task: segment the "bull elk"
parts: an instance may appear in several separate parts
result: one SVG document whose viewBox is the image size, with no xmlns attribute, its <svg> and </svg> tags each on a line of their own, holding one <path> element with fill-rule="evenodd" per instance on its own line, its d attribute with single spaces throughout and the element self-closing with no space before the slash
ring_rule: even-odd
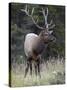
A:
<svg viewBox="0 0 67 90">
<path fill-rule="evenodd" d="M 21 9 L 22 13 L 23 12 L 32 19 L 33 23 L 35 24 L 37 28 L 41 30 L 40 34 L 38 35 L 34 33 L 30 33 L 26 35 L 24 44 L 24 48 L 25 54 L 27 57 L 27 65 L 25 71 L 25 78 L 30 67 L 30 73 L 32 76 L 32 63 L 34 60 L 35 64 L 34 63 L 35 71 L 36 76 L 38 73 L 41 78 L 40 70 L 40 66 L 41 56 L 46 44 L 48 45 L 49 42 L 52 42 L 56 40 L 56 39 L 52 34 L 53 31 L 50 31 L 48 30 L 54 28 L 55 24 L 53 24 L 52 19 L 49 25 L 47 22 L 48 12 L 48 8 L 44 9 L 42 7 L 42 11 L 41 11 L 44 17 L 45 22 L 44 27 L 39 26 L 35 20 L 34 21 L 33 15 L 35 7 L 34 9 L 33 7 L 30 15 L 29 10 L 27 4 L 25 8 L 26 9 Z"/>
</svg>

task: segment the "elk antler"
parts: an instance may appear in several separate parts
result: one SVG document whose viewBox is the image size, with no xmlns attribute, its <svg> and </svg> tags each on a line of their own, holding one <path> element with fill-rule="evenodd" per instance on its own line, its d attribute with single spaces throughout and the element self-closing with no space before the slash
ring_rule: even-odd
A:
<svg viewBox="0 0 67 90">
<path fill-rule="evenodd" d="M 29 10 L 27 4 L 24 11 L 24 9 L 22 9 L 20 10 L 26 13 L 26 15 L 27 15 L 31 18 L 34 24 L 40 29 L 44 29 L 44 28 L 38 25 L 36 21 L 35 21 L 33 17 L 34 9 L 33 7 L 31 14 L 29 14 Z M 37 21 L 38 21 L 38 20 L 37 19 Z"/>
<path fill-rule="evenodd" d="M 51 29 L 55 27 L 55 24 L 53 24 L 53 19 L 52 21 L 51 19 L 50 24 L 48 24 L 50 30 Z"/>
<path fill-rule="evenodd" d="M 42 11 L 45 21 L 45 25 L 47 30 L 51 29 L 55 27 L 55 23 L 54 25 L 52 19 L 48 25 L 47 19 L 48 15 L 48 9 L 47 7 L 45 11 L 42 7 Z"/>
<path fill-rule="evenodd" d="M 47 18 L 48 16 L 48 7 L 45 11 L 42 7 L 42 11 L 45 21 L 45 25 L 48 30 L 48 28 Z"/>
<path fill-rule="evenodd" d="M 51 19 L 51 21 L 49 25 L 47 21 L 48 13 L 48 8 L 44 9 L 42 7 L 42 11 L 41 11 L 43 14 L 45 22 L 45 26 L 44 24 L 45 27 L 43 27 L 39 26 L 35 20 L 34 20 L 33 16 L 34 10 L 36 8 L 32 8 L 31 15 L 30 12 L 27 5 L 26 5 L 25 9 L 21 9 L 21 11 L 26 13 L 26 15 L 30 17 L 35 25 L 36 25 L 36 27 L 43 30 L 43 29 L 47 29 L 47 30 L 51 29 L 55 27 L 55 23 L 53 26 L 52 23 L 53 23 Z M 37 20 L 38 22 L 38 19 Z M 51 25 L 52 25 L 52 26 L 51 27 Z M 50 28 L 49 29 L 49 27 L 50 27 Z"/>
</svg>

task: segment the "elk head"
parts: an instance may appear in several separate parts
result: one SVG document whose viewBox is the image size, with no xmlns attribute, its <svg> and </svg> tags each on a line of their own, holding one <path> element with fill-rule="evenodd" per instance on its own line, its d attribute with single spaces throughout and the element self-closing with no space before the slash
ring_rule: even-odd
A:
<svg viewBox="0 0 67 90">
<path fill-rule="evenodd" d="M 26 13 L 26 15 L 30 17 L 37 28 L 41 30 L 40 35 L 39 33 L 40 38 L 42 38 L 46 44 L 46 42 L 48 42 L 52 41 L 56 41 L 56 38 L 52 35 L 53 31 L 54 30 L 50 31 L 51 28 L 52 30 L 55 26 L 55 23 L 54 25 L 52 19 L 48 25 L 47 19 L 48 15 L 48 8 L 45 9 L 43 8 L 42 7 L 40 13 L 41 11 L 44 17 L 44 20 L 45 22 L 43 27 L 42 27 L 37 24 L 38 18 L 35 22 L 35 19 L 33 17 L 34 9 L 36 8 L 32 8 L 31 14 L 30 12 L 27 5 L 26 4 L 25 9 L 21 9 L 21 11 Z"/>
<path fill-rule="evenodd" d="M 44 43 L 55 42 L 56 40 L 56 39 L 52 34 L 53 31 L 43 31 L 45 30 L 41 31 L 41 33 L 39 35 L 40 39 L 43 40 Z"/>
</svg>

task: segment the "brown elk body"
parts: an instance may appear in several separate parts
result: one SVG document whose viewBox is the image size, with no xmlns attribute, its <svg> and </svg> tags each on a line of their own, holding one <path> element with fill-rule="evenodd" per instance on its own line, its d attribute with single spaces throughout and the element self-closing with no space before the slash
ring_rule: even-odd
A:
<svg viewBox="0 0 67 90">
<path fill-rule="evenodd" d="M 45 44 L 47 44 L 52 41 L 55 41 L 56 39 L 52 34 L 53 31 L 49 31 L 49 29 L 48 25 L 49 27 L 52 23 L 52 20 L 49 25 L 47 22 L 48 11 L 48 7 L 45 14 L 45 12 L 43 8 L 42 7 L 42 12 L 45 19 L 45 28 L 43 27 L 41 27 L 38 25 L 37 24 L 33 18 L 32 15 L 34 11 L 34 7 L 32 10 L 32 12 L 30 16 L 29 13 L 29 9 L 27 12 L 28 7 L 27 9 L 27 5 L 26 4 L 26 8 L 24 11 L 23 9 L 21 10 L 27 14 L 25 15 L 27 15 L 32 18 L 32 19 L 34 23 L 38 28 L 42 30 L 39 35 L 32 33 L 27 34 L 25 38 L 24 46 L 24 50 L 27 57 L 27 65 L 25 71 L 25 78 L 30 67 L 30 74 L 32 74 L 32 61 L 36 62 L 35 63 L 34 67 L 35 65 L 35 74 L 37 75 L 38 72 L 40 77 L 41 77 L 40 72 L 40 67 L 41 55 L 45 47 Z M 50 28 L 52 28 L 56 25 L 52 25 Z"/>
<path fill-rule="evenodd" d="M 29 66 L 29 63 L 31 65 L 31 68 L 32 68 L 32 60 L 35 61 L 37 64 L 38 65 L 38 68 L 40 70 L 40 66 L 39 65 L 40 64 L 40 57 L 45 47 L 45 44 L 48 44 L 50 42 L 55 40 L 55 37 L 51 35 L 51 33 L 48 33 L 44 31 L 41 31 L 41 33 L 39 35 L 37 35 L 33 33 L 29 33 L 29 34 L 27 34 L 26 38 L 25 37 L 24 50 L 25 50 L 25 53 L 28 59 L 28 63 L 27 63 L 28 65 L 27 65 L 26 73 Z M 37 76 L 37 72 L 35 72 Z M 40 72 L 39 72 L 40 75 Z M 35 67 L 36 67 L 36 66 Z M 36 69 L 36 68 L 35 68 Z M 31 73 L 32 73 L 32 72 Z"/>
</svg>

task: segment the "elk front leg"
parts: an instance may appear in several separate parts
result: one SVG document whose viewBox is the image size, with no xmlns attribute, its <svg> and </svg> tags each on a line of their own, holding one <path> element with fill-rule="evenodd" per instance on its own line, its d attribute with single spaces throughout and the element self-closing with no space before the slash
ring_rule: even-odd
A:
<svg viewBox="0 0 67 90">
<path fill-rule="evenodd" d="M 37 59 L 37 68 L 38 74 L 40 77 L 41 78 L 40 70 L 40 66 L 41 56 L 39 55 Z"/>
<path fill-rule="evenodd" d="M 35 65 L 35 73 L 37 77 L 37 64 L 36 61 L 34 67 Z"/>
</svg>

